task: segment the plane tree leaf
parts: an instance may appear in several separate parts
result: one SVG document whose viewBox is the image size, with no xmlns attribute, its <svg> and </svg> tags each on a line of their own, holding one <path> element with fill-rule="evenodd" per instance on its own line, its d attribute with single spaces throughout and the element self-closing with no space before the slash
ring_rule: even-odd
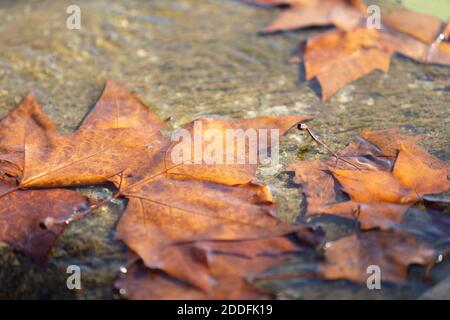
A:
<svg viewBox="0 0 450 320">
<path fill-rule="evenodd" d="M 300 162 L 290 167 L 296 174 L 293 181 L 301 185 L 306 195 L 307 207 L 306 215 L 331 214 L 358 220 L 363 229 L 379 228 L 386 229 L 390 228 L 401 221 L 406 210 L 415 203 L 422 201 L 424 195 L 443 192 L 447 191 L 450 184 L 447 178 L 448 166 L 418 145 L 418 137 L 400 135 L 393 130 L 376 131 L 365 131 L 338 154 L 353 165 L 336 158 Z M 350 197 L 347 202 L 343 196 Z M 314 182 L 319 180 L 320 184 Z"/>
</svg>

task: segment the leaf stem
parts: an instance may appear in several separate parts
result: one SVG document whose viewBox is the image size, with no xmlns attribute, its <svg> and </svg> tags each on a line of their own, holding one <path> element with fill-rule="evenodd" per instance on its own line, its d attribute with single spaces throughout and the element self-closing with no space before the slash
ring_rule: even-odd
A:
<svg viewBox="0 0 450 320">
<path fill-rule="evenodd" d="M 0 198 L 9 194 L 15 191 L 19 190 L 19 187 L 16 187 L 9 189 L 5 191 L 6 192 L 0 194 Z"/>
<path fill-rule="evenodd" d="M 317 137 L 315 136 L 305 123 L 301 123 L 299 124 L 298 125 L 298 129 L 301 131 L 306 131 L 313 141 L 314 141 L 319 145 L 323 147 L 330 153 L 338 160 L 341 160 L 346 163 L 354 167 L 358 170 L 361 170 L 358 166 L 340 156 L 336 153 L 323 142 Z"/>
<path fill-rule="evenodd" d="M 119 191 L 110 197 L 99 202 L 93 204 L 87 209 L 83 211 L 79 212 L 75 212 L 71 214 L 68 218 L 58 218 L 56 219 L 52 217 L 48 217 L 43 221 L 42 225 L 44 229 L 49 229 L 56 225 L 67 225 L 71 223 L 80 219 L 89 214 L 93 211 L 109 203 L 113 200 L 116 199 L 122 195 L 122 193 L 119 189 Z"/>
</svg>

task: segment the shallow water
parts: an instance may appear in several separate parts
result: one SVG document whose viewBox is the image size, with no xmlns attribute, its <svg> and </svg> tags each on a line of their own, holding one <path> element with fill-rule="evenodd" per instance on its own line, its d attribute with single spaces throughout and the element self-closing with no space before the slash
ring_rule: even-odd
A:
<svg viewBox="0 0 450 320">
<path fill-rule="evenodd" d="M 317 113 L 318 118 L 309 125 L 332 148 L 339 150 L 364 128 L 378 129 L 396 127 L 405 133 L 422 135 L 424 146 L 432 153 L 447 161 L 450 157 L 448 104 L 450 93 L 436 84 L 450 78 L 450 69 L 431 66 L 424 67 L 408 59 L 397 57 L 392 60 L 390 73 L 386 75 L 376 72 L 347 86 L 326 103 L 321 102 L 313 85 L 302 81 L 298 68 L 286 62 L 298 43 L 321 30 L 316 29 L 265 36 L 258 35 L 258 31 L 277 15 L 276 11 L 247 6 L 235 1 L 221 0 L 174 0 L 133 1 L 77 0 L 82 12 L 81 30 L 66 29 L 66 7 L 74 1 L 26 0 L 0 1 L 0 118 L 14 107 L 28 91 L 34 91 L 38 100 L 63 133 L 74 129 L 100 94 L 106 79 L 113 79 L 130 89 L 162 118 L 172 117 L 170 125 L 175 128 L 200 116 L 218 116 L 230 118 L 301 113 Z M 126 203 L 114 203 L 69 226 L 54 249 L 48 271 L 40 270 L 21 255 L 13 253 L 6 245 L 0 245 L 0 298 L 117 298 L 111 285 L 119 268 L 125 262 L 125 246 L 114 239 L 114 228 Z M 300 276 L 282 280 L 260 282 L 261 286 L 283 298 L 417 298 L 446 275 L 450 269 L 449 263 L 443 263 L 433 270 L 431 283 L 423 283 L 419 276 L 421 269 L 414 271 L 405 285 L 387 285 L 380 291 L 372 291 L 345 281 L 330 282 L 306 280 Z M 290 182 L 290 177 L 284 170 L 287 164 L 300 160 L 326 156 L 325 152 L 294 129 L 282 140 L 281 157 L 283 166 L 275 176 L 260 177 L 271 186 L 279 205 L 280 216 L 287 221 L 295 221 L 301 212 L 302 192 Z M 335 239 L 352 231 L 352 226 L 339 220 L 319 218 L 314 221 L 326 228 L 328 240 Z M 81 265 L 83 289 L 76 292 L 68 291 L 65 284 L 66 267 L 71 264 Z M 290 274 L 308 266 L 312 257 L 303 257 L 288 262 L 279 273 Z M 407 222 L 418 230 L 425 223 L 418 207 L 408 211 Z M 110 191 L 106 187 L 84 188 L 82 192 L 98 197 L 106 197 Z M 393 5 L 378 1 L 387 13 Z"/>
</svg>

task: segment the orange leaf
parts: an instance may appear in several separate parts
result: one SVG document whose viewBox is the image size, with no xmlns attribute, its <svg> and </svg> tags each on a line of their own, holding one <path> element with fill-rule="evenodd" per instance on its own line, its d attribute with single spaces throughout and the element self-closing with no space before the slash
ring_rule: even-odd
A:
<svg viewBox="0 0 450 320">
<path fill-rule="evenodd" d="M 58 237 L 65 228 L 65 224 L 55 224 L 48 228 L 44 228 L 43 225 L 48 218 L 57 219 L 64 219 L 70 216 L 75 212 L 81 210 L 86 210 L 88 205 L 87 199 L 82 196 L 76 191 L 60 189 L 42 190 L 26 190 L 28 191 L 14 190 L 16 181 L 8 180 L 0 180 L 0 193 L 4 194 L 1 199 L 2 203 L 0 207 L 0 240 L 10 244 L 15 250 L 23 252 L 31 257 L 41 266 L 46 266 L 49 253 L 51 248 Z M 8 190 L 13 191 L 6 194 L 3 193 Z"/>
<path fill-rule="evenodd" d="M 366 8 L 363 2 L 359 0 L 314 0 L 266 1 L 256 1 L 260 4 L 270 4 L 274 5 L 281 4 L 288 4 L 291 6 L 282 12 L 270 25 L 262 30 L 267 33 L 280 31 L 297 29 L 314 26 L 319 26 L 334 25 L 344 30 L 351 30 L 359 24 L 366 14 Z"/>
<path fill-rule="evenodd" d="M 406 278 L 409 264 L 415 264 L 432 265 L 435 260 L 436 253 L 427 245 L 418 241 L 413 234 L 398 232 L 382 232 L 378 231 L 351 235 L 330 243 L 327 247 L 325 253 L 326 261 L 319 269 L 321 274 L 328 280 L 346 279 L 360 283 L 366 283 L 368 276 L 367 270 L 369 266 L 378 266 L 381 271 L 381 281 L 401 282 Z"/>
<path fill-rule="evenodd" d="M 450 185 L 447 179 L 448 166 L 444 163 L 431 155 L 418 145 L 419 137 L 400 135 L 393 129 L 373 132 L 365 130 L 350 144 L 341 151 L 339 155 L 359 168 L 360 170 L 334 158 L 320 161 L 301 162 L 290 166 L 295 173 L 294 182 L 299 183 L 306 193 L 307 205 L 306 215 L 330 214 L 358 220 L 362 229 L 368 229 L 377 228 L 388 229 L 401 221 L 406 210 L 415 203 L 421 201 L 423 195 L 431 193 L 437 193 L 446 191 Z M 342 202 L 342 191 L 350 197 L 350 201 Z"/>
</svg>

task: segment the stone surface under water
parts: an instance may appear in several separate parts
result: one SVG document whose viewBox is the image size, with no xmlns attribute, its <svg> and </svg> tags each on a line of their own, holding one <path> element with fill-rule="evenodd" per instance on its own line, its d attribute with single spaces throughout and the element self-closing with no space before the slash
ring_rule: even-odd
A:
<svg viewBox="0 0 450 320">
<path fill-rule="evenodd" d="M 162 118 L 171 117 L 170 127 L 175 128 L 200 116 L 214 116 L 232 118 L 317 112 L 318 116 L 309 126 L 333 149 L 339 150 L 364 128 L 375 129 L 397 127 L 402 133 L 417 134 L 424 136 L 423 145 L 432 153 L 448 161 L 450 156 L 449 143 L 449 91 L 437 84 L 450 78 L 450 68 L 422 65 L 398 56 L 392 60 L 390 74 L 376 72 L 347 86 L 324 104 L 318 97 L 316 85 L 302 81 L 302 71 L 287 62 L 298 43 L 322 29 L 314 29 L 263 36 L 257 32 L 277 15 L 276 10 L 267 10 L 228 0 L 168 0 L 136 1 L 78 0 L 82 15 L 81 30 L 67 30 L 66 25 L 66 8 L 74 1 L 24 1 L 0 1 L 0 117 L 4 116 L 30 91 L 34 92 L 38 100 L 64 134 L 74 129 L 98 97 L 106 79 L 113 79 L 131 90 Z M 126 202 L 117 202 L 97 210 L 89 216 L 69 226 L 53 250 L 49 268 L 41 270 L 20 254 L 13 253 L 6 244 L 0 244 L 0 298 L 116 298 L 112 285 L 120 266 L 125 262 L 126 247 L 114 238 L 114 228 L 125 207 Z M 260 282 L 259 285 L 283 298 L 417 298 L 439 281 L 450 269 L 446 262 L 433 270 L 431 283 L 421 282 L 421 269 L 414 270 L 409 280 L 403 285 L 386 284 L 382 290 L 375 291 L 344 281 L 329 282 L 304 278 L 298 275 L 286 279 Z M 290 182 L 291 177 L 285 172 L 286 165 L 300 160 L 327 157 L 326 153 L 294 128 L 283 139 L 281 145 L 281 166 L 276 176 L 260 176 L 272 189 L 279 206 L 280 216 L 287 221 L 301 220 L 302 192 Z M 314 222 L 326 229 L 328 241 L 352 232 L 353 225 L 336 219 L 318 218 Z M 72 264 L 80 265 L 82 272 L 82 291 L 69 291 L 66 286 L 66 267 Z M 276 272 L 287 275 L 310 268 L 315 260 L 306 256 L 291 260 Z M 87 187 L 80 191 L 95 198 L 105 198 L 112 191 L 103 187 Z M 408 211 L 408 222 L 415 226 L 425 223 L 419 206 Z M 387 13 L 393 6 L 378 2 Z"/>
</svg>

